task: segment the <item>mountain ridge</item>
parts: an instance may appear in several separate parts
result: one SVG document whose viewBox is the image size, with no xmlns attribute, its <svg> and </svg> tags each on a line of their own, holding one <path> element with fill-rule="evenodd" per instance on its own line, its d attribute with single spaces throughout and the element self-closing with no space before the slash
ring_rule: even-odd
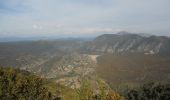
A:
<svg viewBox="0 0 170 100">
<path fill-rule="evenodd" d="M 165 36 L 153 36 L 145 37 L 138 34 L 128 33 L 125 32 L 121 33 L 120 32 L 117 34 L 104 34 L 97 37 L 92 41 L 87 43 L 84 49 L 90 52 L 108 53 L 135 53 L 152 54 L 169 54 L 170 48 L 170 38 Z"/>
</svg>

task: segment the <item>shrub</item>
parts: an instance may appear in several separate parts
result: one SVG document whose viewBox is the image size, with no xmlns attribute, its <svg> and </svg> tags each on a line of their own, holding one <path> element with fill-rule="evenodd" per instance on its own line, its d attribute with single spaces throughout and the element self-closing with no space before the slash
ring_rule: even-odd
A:
<svg viewBox="0 0 170 100">
<path fill-rule="evenodd" d="M 157 83 L 159 84 L 155 83 L 148 83 L 150 84 L 145 84 L 139 88 L 130 90 L 126 93 L 127 100 L 170 100 L 170 84 L 163 84 Z"/>
<path fill-rule="evenodd" d="M 51 100 L 52 98 L 52 96 L 50 92 L 44 86 L 43 79 L 40 78 L 36 76 L 32 75 L 29 73 L 25 71 L 15 70 L 11 68 L 0 68 L 0 99 L 3 100 Z"/>
</svg>

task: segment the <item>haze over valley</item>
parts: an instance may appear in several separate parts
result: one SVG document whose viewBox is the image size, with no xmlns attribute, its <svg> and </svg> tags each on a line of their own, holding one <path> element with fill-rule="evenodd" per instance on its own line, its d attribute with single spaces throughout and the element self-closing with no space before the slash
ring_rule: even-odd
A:
<svg viewBox="0 0 170 100">
<path fill-rule="evenodd" d="M 170 18 L 170 0 L 0 0 L 0 100 L 170 100 Z"/>
<path fill-rule="evenodd" d="M 170 82 L 169 73 L 170 57 L 169 59 L 170 51 L 170 38 L 165 36 L 144 36 L 137 34 L 125 32 L 120 32 L 116 34 L 107 34 L 101 35 L 97 37 L 92 40 L 70 39 L 46 40 L 29 41 L 11 42 L 0 42 L 0 62 L 1 66 L 12 67 L 17 68 L 31 72 L 41 76 L 41 77 L 51 79 L 60 84 L 74 88 L 78 88 L 80 84 L 79 81 L 83 78 L 81 77 L 88 78 L 92 81 L 99 80 L 105 80 L 110 83 L 116 84 L 132 84 L 139 85 L 139 83 L 144 82 L 153 81 L 157 82 L 161 81 L 166 82 Z"/>
</svg>

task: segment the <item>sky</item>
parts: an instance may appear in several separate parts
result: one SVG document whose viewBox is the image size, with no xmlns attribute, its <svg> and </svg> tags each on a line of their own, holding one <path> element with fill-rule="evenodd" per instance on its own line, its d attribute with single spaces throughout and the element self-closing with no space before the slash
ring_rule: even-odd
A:
<svg viewBox="0 0 170 100">
<path fill-rule="evenodd" d="M 170 0 L 0 0 L 0 37 L 15 36 L 23 37 L 30 36 L 65 36 L 69 37 L 74 36 L 72 37 L 85 36 L 91 36 L 109 33 L 115 33 L 121 31 L 125 31 L 137 33 L 148 33 L 158 35 L 166 35 L 170 36 Z"/>
</svg>

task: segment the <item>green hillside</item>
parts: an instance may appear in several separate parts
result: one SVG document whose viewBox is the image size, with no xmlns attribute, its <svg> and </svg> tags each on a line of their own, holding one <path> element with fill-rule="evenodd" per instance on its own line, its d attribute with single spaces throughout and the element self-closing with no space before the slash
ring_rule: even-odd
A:
<svg viewBox="0 0 170 100">
<path fill-rule="evenodd" d="M 49 81 L 50 80 L 43 79 L 30 73 L 26 71 L 9 68 L 2 68 L 1 66 L 0 71 L 0 99 L 3 100 L 57 100 L 60 98 L 62 98 L 62 100 L 68 100 L 67 97 L 71 98 L 70 99 L 70 100 L 74 100 L 73 96 L 71 95 L 75 95 L 73 90 L 63 86 L 57 84 Z"/>
<path fill-rule="evenodd" d="M 124 88 L 124 90 L 121 94 L 112 90 L 107 90 L 103 82 L 99 82 L 99 89 L 98 91 L 94 90 L 91 83 L 87 80 L 82 80 L 80 88 L 76 89 L 71 89 L 64 86 L 62 86 L 51 81 L 46 79 L 43 79 L 30 73 L 26 71 L 16 69 L 8 68 L 4 68 L 0 67 L 0 100 L 169 100 L 170 98 L 170 84 L 151 83 L 142 85 L 138 87 L 134 88 Z"/>
<path fill-rule="evenodd" d="M 170 71 L 170 57 L 168 56 L 150 55 L 130 54 L 132 55 L 113 55 L 109 54 L 111 55 L 105 55 L 98 57 L 98 61 L 97 72 L 99 76 L 106 80 L 106 82 L 110 84 L 112 88 L 117 87 L 126 87 L 127 85 L 133 87 L 138 86 L 145 83 L 152 82 L 165 82 L 165 83 L 170 81 L 169 75 Z"/>
<path fill-rule="evenodd" d="M 88 80 L 83 80 L 79 89 L 71 89 L 64 86 L 62 86 L 51 81 L 46 79 L 43 79 L 28 72 L 27 71 L 10 68 L 4 68 L 0 67 L 0 100 L 124 100 L 124 97 L 119 94 L 118 93 L 106 90 L 105 85 L 100 84 L 99 87 L 100 87 L 98 92 L 97 94 L 96 90 L 93 90 L 92 85 Z"/>
</svg>

